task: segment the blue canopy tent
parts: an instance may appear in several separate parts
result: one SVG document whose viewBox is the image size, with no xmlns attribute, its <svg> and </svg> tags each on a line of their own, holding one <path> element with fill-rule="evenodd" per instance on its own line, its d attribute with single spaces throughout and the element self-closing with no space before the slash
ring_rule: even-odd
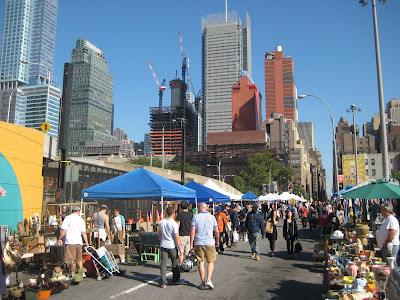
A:
<svg viewBox="0 0 400 300">
<path fill-rule="evenodd" d="M 82 191 L 82 199 L 113 199 L 136 198 L 161 198 L 161 212 L 163 216 L 163 201 L 167 199 L 195 199 L 196 195 L 195 191 L 149 171 L 141 167 L 140 169 L 124 174 L 101 183 L 86 189 Z"/>
<path fill-rule="evenodd" d="M 258 200 L 258 198 L 250 189 L 246 194 L 242 195 L 242 199 L 245 200 Z"/>
<path fill-rule="evenodd" d="M 185 187 L 187 187 L 196 191 L 196 195 L 197 203 L 202 202 L 206 202 L 211 201 L 214 203 L 224 203 L 229 202 L 231 201 L 229 196 L 223 194 L 213 190 L 200 184 L 195 182 L 196 181 L 193 181 L 186 184 L 185 183 Z M 194 200 L 189 200 L 189 203 L 193 203 L 196 201 Z"/>
<path fill-rule="evenodd" d="M 339 191 L 339 193 L 340 195 L 347 191 L 348 190 L 356 186 L 353 184 L 352 184 Z M 333 193 L 332 197 L 333 196 L 336 197 L 337 195 L 337 193 Z"/>
</svg>

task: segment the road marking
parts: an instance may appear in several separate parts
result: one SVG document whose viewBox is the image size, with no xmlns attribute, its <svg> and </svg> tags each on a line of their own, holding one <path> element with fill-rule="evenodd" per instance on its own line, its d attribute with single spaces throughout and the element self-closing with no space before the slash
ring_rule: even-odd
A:
<svg viewBox="0 0 400 300">
<path fill-rule="evenodd" d="M 158 277 L 153 280 L 149 281 L 148 281 L 132 288 L 124 291 L 116 295 L 110 297 L 109 299 L 116 299 L 121 296 L 127 294 L 128 294 L 145 286 L 151 284 L 155 283 L 161 279 L 161 277 Z M 167 277 L 172 275 L 174 273 L 170 272 L 166 274 Z"/>
</svg>

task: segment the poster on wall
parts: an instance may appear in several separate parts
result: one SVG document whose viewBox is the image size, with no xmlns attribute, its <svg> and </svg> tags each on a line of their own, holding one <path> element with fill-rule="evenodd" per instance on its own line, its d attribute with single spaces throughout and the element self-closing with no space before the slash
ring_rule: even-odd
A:
<svg viewBox="0 0 400 300">
<path fill-rule="evenodd" d="M 358 183 L 356 183 L 356 172 L 355 159 L 354 155 L 343 155 L 342 160 L 343 182 L 343 187 L 346 187 L 352 184 L 355 185 L 359 184 L 365 181 L 366 180 L 365 167 L 365 160 L 363 155 L 359 155 L 357 156 L 358 164 L 357 163 L 358 169 Z"/>
</svg>

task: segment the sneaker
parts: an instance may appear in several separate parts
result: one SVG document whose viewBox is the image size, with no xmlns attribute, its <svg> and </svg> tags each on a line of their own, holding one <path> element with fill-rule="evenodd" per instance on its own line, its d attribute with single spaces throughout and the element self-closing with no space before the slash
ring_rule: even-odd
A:
<svg viewBox="0 0 400 300">
<path fill-rule="evenodd" d="M 273 252 L 270 254 L 272 258 L 273 257 L 275 256 Z"/>
<path fill-rule="evenodd" d="M 161 288 L 166 288 L 166 285 L 165 284 L 161 284 L 160 287 Z"/>
<path fill-rule="evenodd" d="M 200 284 L 198 287 L 198 289 L 203 290 L 209 290 L 210 288 L 210 287 L 204 284 Z"/>
<path fill-rule="evenodd" d="M 206 286 L 211 287 L 209 288 L 214 289 L 214 286 L 211 280 L 207 280 L 206 282 Z"/>
<path fill-rule="evenodd" d="M 182 285 L 184 283 L 184 279 L 180 278 L 181 279 L 177 279 L 179 280 L 172 283 L 174 285 Z"/>
<path fill-rule="evenodd" d="M 254 258 L 255 256 L 254 252 L 252 255 L 251 253 L 251 258 Z"/>
<path fill-rule="evenodd" d="M 84 278 L 88 277 L 86 275 L 86 273 L 82 273 L 82 277 Z"/>
<path fill-rule="evenodd" d="M 260 257 L 256 257 L 256 260 L 259 261 L 260 261 Z"/>
</svg>

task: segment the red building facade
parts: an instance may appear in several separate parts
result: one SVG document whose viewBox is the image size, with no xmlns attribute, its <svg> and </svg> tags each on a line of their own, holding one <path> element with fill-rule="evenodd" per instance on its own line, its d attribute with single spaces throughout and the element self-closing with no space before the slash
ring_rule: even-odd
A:
<svg viewBox="0 0 400 300">
<path fill-rule="evenodd" d="M 248 77 L 244 76 L 239 78 L 238 85 L 232 87 L 232 131 L 240 131 L 259 130 L 261 125 L 261 96 L 257 87 Z"/>
<path fill-rule="evenodd" d="M 275 51 L 265 53 L 265 59 L 264 63 L 265 67 L 265 88 L 266 110 L 266 119 L 270 118 L 272 113 L 276 112 L 282 114 L 285 118 L 290 119 L 296 122 L 297 120 L 297 111 L 296 88 L 294 78 L 294 74 L 293 61 L 291 57 L 285 57 L 281 47 L 277 46 Z"/>
</svg>

